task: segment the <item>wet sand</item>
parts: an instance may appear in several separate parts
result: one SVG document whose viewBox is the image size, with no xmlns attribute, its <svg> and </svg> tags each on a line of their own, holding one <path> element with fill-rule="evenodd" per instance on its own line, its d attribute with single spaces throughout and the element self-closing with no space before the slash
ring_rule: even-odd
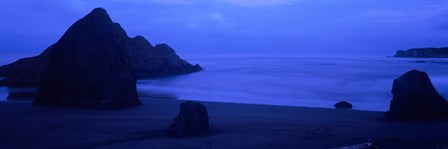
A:
<svg viewBox="0 0 448 149">
<path fill-rule="evenodd" d="M 381 149 L 412 148 L 433 148 L 440 144 L 448 145 L 448 122 L 387 122 L 382 120 L 383 112 L 314 108 L 259 105 L 207 102 L 201 102 L 208 108 L 212 133 L 207 137 L 174 139 L 165 137 L 164 132 L 178 112 L 179 105 L 182 101 L 177 100 L 144 98 L 140 100 L 145 104 L 139 107 L 119 110 L 94 110 L 70 108 L 40 108 L 32 107 L 30 101 L 0 102 L 0 148 L 147 148 L 184 148 L 188 149 L 207 148 L 239 148 L 243 149 L 252 148 L 330 148 L 351 145 L 365 142 L 369 138 L 376 139 Z"/>
</svg>

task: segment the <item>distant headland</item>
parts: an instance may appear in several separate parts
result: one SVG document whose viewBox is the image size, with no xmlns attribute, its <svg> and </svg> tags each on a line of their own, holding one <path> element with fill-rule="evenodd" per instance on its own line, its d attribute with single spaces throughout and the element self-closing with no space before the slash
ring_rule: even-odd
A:
<svg viewBox="0 0 448 149">
<path fill-rule="evenodd" d="M 394 56 L 395 57 L 400 57 L 419 58 L 448 58 L 448 47 L 444 47 L 440 48 L 414 48 L 406 50 L 398 50 Z"/>
</svg>

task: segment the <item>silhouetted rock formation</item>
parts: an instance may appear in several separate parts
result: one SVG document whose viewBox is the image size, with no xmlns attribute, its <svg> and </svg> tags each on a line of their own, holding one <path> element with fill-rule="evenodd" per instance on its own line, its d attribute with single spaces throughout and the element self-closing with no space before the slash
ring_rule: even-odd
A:
<svg viewBox="0 0 448 149">
<path fill-rule="evenodd" d="M 171 47 L 166 44 L 157 44 L 156 46 L 152 46 L 144 37 L 140 36 L 136 36 L 135 38 L 129 38 L 129 44 L 131 48 L 130 52 L 134 69 L 139 76 L 158 76 L 180 74 L 195 72 L 203 69 L 197 64 L 193 66 L 184 60 L 179 57 Z"/>
<path fill-rule="evenodd" d="M 196 102 L 189 101 L 182 103 L 180 106 L 180 111 L 178 116 L 174 118 L 174 120 L 167 132 L 167 136 L 172 137 L 198 136 L 202 136 L 208 134 L 210 130 L 209 126 L 209 122 L 208 113 L 206 107 L 201 104 L 202 103 Z"/>
<path fill-rule="evenodd" d="M 340 109 L 352 109 L 353 108 L 352 104 L 345 101 L 343 101 L 336 103 L 334 106 L 335 108 Z"/>
<path fill-rule="evenodd" d="M 427 74 L 424 72 L 416 70 L 411 70 L 398 78 L 394 80 L 392 90 L 393 98 L 390 104 L 390 108 L 388 112 L 386 112 L 385 117 L 390 120 L 427 120 L 444 119 L 448 119 L 448 102 L 441 96 L 439 94 L 433 86 Z"/>
<path fill-rule="evenodd" d="M 431 57 L 435 58 L 448 57 L 448 47 L 443 47 L 445 48 L 417 48 L 406 50 L 407 51 L 401 50 L 397 51 L 394 57 Z"/>
<path fill-rule="evenodd" d="M 34 57 L 24 58 L 10 64 L 1 66 L 0 69 L 0 76 L 4 77 L 4 79 L 0 81 L 0 86 L 4 85 L 11 86 L 36 86 L 42 77 L 44 72 L 47 68 L 48 63 L 52 46 L 50 46 L 39 55 Z"/>
<path fill-rule="evenodd" d="M 162 76 L 180 74 L 202 71 L 202 68 L 198 64 L 192 65 L 179 57 L 172 48 L 165 44 L 159 44 L 153 47 L 143 36 L 137 36 L 134 38 L 130 38 L 126 36 L 123 40 L 129 48 L 126 49 L 130 55 L 132 64 L 132 67 L 137 74 L 137 76 L 144 77 Z M 3 81 L 0 81 L 0 85 L 15 86 L 36 86 L 42 77 L 45 70 L 47 69 L 49 56 L 51 52 L 52 46 L 50 46 L 40 55 L 33 57 L 21 59 L 13 63 L 0 67 L 0 77 L 5 77 Z"/>
<path fill-rule="evenodd" d="M 131 60 L 129 54 L 128 38 L 126 33 L 117 23 L 113 23 L 106 11 L 101 8 L 96 8 L 90 13 L 72 25 L 52 48 L 49 59 L 49 64 L 39 84 L 38 94 L 33 103 L 36 106 L 67 106 L 91 108 L 120 108 L 140 105 L 136 89 L 136 77 L 132 67 Z"/>
</svg>

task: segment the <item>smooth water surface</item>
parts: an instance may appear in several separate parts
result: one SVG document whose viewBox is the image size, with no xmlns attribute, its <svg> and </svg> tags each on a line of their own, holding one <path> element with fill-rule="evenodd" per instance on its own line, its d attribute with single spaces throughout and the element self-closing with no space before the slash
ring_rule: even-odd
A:
<svg viewBox="0 0 448 149">
<path fill-rule="evenodd" d="M 138 88 L 140 93 L 171 98 L 206 101 L 245 103 L 279 105 L 317 107 L 332 108 L 336 102 L 343 100 L 353 103 L 355 109 L 364 110 L 387 111 L 392 97 L 391 91 L 393 79 L 412 69 L 417 69 L 427 72 L 436 88 L 442 96 L 448 97 L 448 59 L 397 58 L 383 57 L 328 57 L 324 58 L 312 57 L 234 56 L 201 56 L 188 57 L 187 61 L 198 63 L 206 69 L 205 71 L 184 75 L 161 78 L 138 80 Z"/>
</svg>

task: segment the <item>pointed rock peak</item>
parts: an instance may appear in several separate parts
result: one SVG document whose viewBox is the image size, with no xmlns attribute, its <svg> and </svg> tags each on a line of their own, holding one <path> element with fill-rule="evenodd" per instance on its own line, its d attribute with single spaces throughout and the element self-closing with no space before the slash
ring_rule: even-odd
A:
<svg viewBox="0 0 448 149">
<path fill-rule="evenodd" d="M 91 12 L 90 14 L 107 14 L 107 12 L 104 8 L 98 7 L 99 8 L 94 8 Z"/>
<path fill-rule="evenodd" d="M 69 28 L 61 39 L 71 40 L 74 38 L 78 39 L 86 37 L 98 39 L 108 39 L 114 37 L 126 38 L 128 37 L 126 33 L 122 27 L 118 23 L 114 23 L 110 17 L 105 9 L 101 8 L 95 8 L 88 14 L 81 19 L 77 21 Z"/>
<path fill-rule="evenodd" d="M 106 21 L 108 23 L 112 23 L 112 21 L 109 16 L 107 12 L 104 8 L 96 8 L 94 9 L 82 19 L 87 20 L 91 20 L 92 22 L 97 21 Z"/>
</svg>

